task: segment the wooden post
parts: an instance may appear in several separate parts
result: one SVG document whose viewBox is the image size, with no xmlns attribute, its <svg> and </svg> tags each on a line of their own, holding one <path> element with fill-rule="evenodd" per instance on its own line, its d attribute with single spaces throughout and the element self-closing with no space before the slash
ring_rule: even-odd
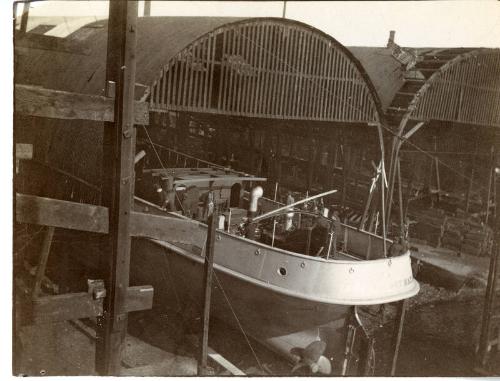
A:
<svg viewBox="0 0 500 381">
<path fill-rule="evenodd" d="M 471 167 L 469 182 L 469 186 L 468 186 L 466 194 L 465 207 L 465 212 L 467 213 L 469 212 L 470 204 L 470 197 L 473 189 L 473 185 L 475 170 L 476 159 L 477 155 L 478 144 L 478 140 L 476 137 L 475 146 L 475 153 L 472 160 Z"/>
<path fill-rule="evenodd" d="M 144 11 L 143 13 L 144 17 L 148 17 L 151 16 L 151 0 L 145 0 L 144 3 Z"/>
<path fill-rule="evenodd" d="M 493 144 L 491 148 L 490 161 L 490 167 L 488 183 L 488 187 L 486 204 L 485 219 L 485 223 L 487 226 L 489 218 L 491 193 L 492 183 L 494 181 L 495 171 L 495 147 Z"/>
<path fill-rule="evenodd" d="M 20 32 L 25 33 L 27 32 L 27 27 L 29 15 L 30 1 L 29 3 L 28 1 L 23 3 L 23 12 L 21 18 Z"/>
<path fill-rule="evenodd" d="M 392 346 L 394 349 L 392 361 L 391 368 L 390 376 L 395 376 L 397 366 L 397 362 L 399 354 L 401 340 L 402 336 L 407 304 L 407 299 L 398 302 L 398 309 L 396 319 L 396 324 L 394 328 L 393 338 L 392 342 Z"/>
<path fill-rule="evenodd" d="M 350 146 L 344 145 L 345 141 L 343 141 L 343 147 L 344 151 L 343 158 L 343 169 L 342 171 L 343 177 L 342 195 L 341 200 L 341 210 L 345 210 L 345 205 L 347 198 L 348 183 L 348 179 L 350 172 Z"/>
<path fill-rule="evenodd" d="M 109 234 L 103 247 L 106 263 L 103 263 L 105 270 L 106 298 L 104 304 L 104 315 L 98 319 L 96 334 L 96 371 L 102 375 L 119 375 L 121 368 L 121 354 L 127 327 L 126 299 L 129 282 L 130 252 L 130 213 L 133 200 L 135 133 L 133 122 L 134 108 L 136 25 L 138 6 L 137 1 L 127 1 L 111 0 L 109 8 L 108 41 L 106 79 L 106 89 L 109 90 L 111 82 L 115 83 L 115 91 L 114 123 L 108 122 L 104 125 L 103 169 L 103 205 L 109 208 Z"/>
<path fill-rule="evenodd" d="M 310 191 L 312 190 L 314 176 L 315 168 L 315 163 L 316 151 L 314 141 L 311 137 L 309 140 L 309 152 L 307 178 L 307 190 Z"/>
<path fill-rule="evenodd" d="M 204 274 L 204 300 L 202 326 L 202 336 L 198 369 L 198 375 L 209 375 L 209 370 L 207 365 L 208 349 L 208 341 L 209 325 L 211 301 L 212 272 L 213 268 L 215 235 L 217 220 L 217 215 L 215 211 L 208 218 L 208 225 L 205 257 Z"/>
<path fill-rule="evenodd" d="M 483 306 L 482 322 L 476 362 L 478 368 L 482 368 L 487 365 L 488 355 L 492 331 L 492 319 L 495 312 L 493 306 L 495 302 L 495 297 L 498 297 L 499 290 L 496 283 L 500 282 L 499 276 L 500 268 L 499 262 L 500 260 L 500 218 L 498 212 L 498 207 L 495 203 L 495 216 L 496 214 L 494 243 L 491 255 L 485 299 Z M 495 149 L 495 154 L 492 161 L 493 165 L 495 192 L 498 192 L 500 181 L 500 173 L 496 173 L 496 166 L 498 163 L 498 153 Z M 500 134 L 495 137 L 497 145 L 500 141 Z M 498 193 L 495 198 L 498 200 Z"/>
<path fill-rule="evenodd" d="M 404 238 L 405 234 L 404 223 L 403 204 L 402 185 L 402 181 L 400 165 L 400 159 L 398 156 L 397 161 L 397 165 L 398 187 L 399 206 L 400 220 L 400 227 L 401 237 Z M 386 217 L 389 219 L 389 216 Z"/>
<path fill-rule="evenodd" d="M 33 288 L 32 299 L 35 299 L 39 296 L 41 288 L 41 284 L 44 277 L 50 251 L 53 237 L 55 228 L 51 226 L 47 226 L 41 250 L 39 262 L 37 267 L 35 279 L 35 283 Z"/>
</svg>

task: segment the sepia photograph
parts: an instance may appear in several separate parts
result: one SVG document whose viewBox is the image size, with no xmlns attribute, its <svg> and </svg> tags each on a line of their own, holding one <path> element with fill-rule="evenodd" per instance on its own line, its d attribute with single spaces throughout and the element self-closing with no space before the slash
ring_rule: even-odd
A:
<svg viewBox="0 0 500 381">
<path fill-rule="evenodd" d="M 3 69 L 11 111 L 4 114 L 11 136 L 4 139 L 8 184 L 6 193 L 11 260 L 5 261 L 10 323 L 5 324 L 12 361 L 4 366 L 11 376 L 252 377 L 500 377 L 500 151 L 500 2 L 495 0 L 463 1 L 288 1 L 10 0 L 6 8 L 8 66 Z"/>
</svg>

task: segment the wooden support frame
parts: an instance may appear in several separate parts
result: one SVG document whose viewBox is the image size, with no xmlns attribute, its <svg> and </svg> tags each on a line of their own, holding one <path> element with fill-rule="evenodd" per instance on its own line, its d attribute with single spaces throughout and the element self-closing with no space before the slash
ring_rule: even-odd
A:
<svg viewBox="0 0 500 381">
<path fill-rule="evenodd" d="M 92 205 L 46 198 L 36 196 L 20 194 L 16 194 L 16 220 L 20 223 L 25 223 L 72 229 L 104 234 L 108 233 L 108 209 L 101 206 Z"/>
<path fill-rule="evenodd" d="M 15 84 L 15 98 L 14 109 L 15 113 L 48 118 L 75 120 L 75 119 L 96 121 L 101 122 L 114 122 L 114 106 L 115 100 L 111 98 L 102 96 L 75 93 L 64 91 L 48 89 L 35 86 Z M 149 105 L 145 102 L 134 101 L 133 123 L 138 124 L 145 125 L 149 124 Z"/>
<path fill-rule="evenodd" d="M 31 299 L 25 298 L 20 316 L 21 318 L 20 325 L 28 325 L 49 324 L 63 321 L 102 316 L 104 311 L 103 304 L 103 295 L 106 293 L 104 288 L 98 293 L 94 292 L 89 286 L 89 292 L 69 293 L 65 294 L 37 296 Z M 148 285 L 140 286 L 128 287 L 126 296 L 125 309 L 128 312 L 143 310 L 152 308 L 154 291 L 152 286 Z M 21 284 L 16 285 L 21 289 L 20 294 L 28 296 L 30 290 Z"/>
<path fill-rule="evenodd" d="M 134 182 L 135 130 L 133 125 L 134 119 L 134 97 L 136 60 L 136 25 L 138 14 L 138 2 L 112 0 L 109 5 L 108 44 L 106 76 L 106 83 L 114 82 L 116 86 L 116 96 L 114 100 L 114 123 L 108 122 L 104 125 L 103 185 L 103 205 L 109 208 L 109 235 L 103 243 L 103 247 L 108 259 L 101 268 L 106 268 L 104 276 L 107 293 L 104 305 L 104 314 L 98 321 L 98 328 L 96 334 L 96 371 L 102 375 L 119 375 L 121 367 L 121 356 L 123 341 L 127 328 L 127 317 L 126 302 L 129 279 L 131 236 L 130 238 L 130 213 L 133 200 Z"/>
<path fill-rule="evenodd" d="M 16 222 L 49 226 L 103 234 L 109 234 L 109 225 L 108 208 L 100 206 L 45 198 L 36 196 L 16 194 Z M 139 212 L 130 211 L 130 236 L 164 240 L 175 238 L 187 243 L 200 239 L 207 233 L 201 223 L 193 221 L 164 216 L 147 214 Z"/>
<path fill-rule="evenodd" d="M 397 310 L 396 323 L 394 329 L 392 341 L 393 353 L 390 374 L 391 377 L 395 376 L 397 367 L 397 363 L 399 355 L 401 341 L 408 302 L 407 298 L 397 303 Z"/>
<path fill-rule="evenodd" d="M 209 375 L 209 371 L 207 363 L 209 349 L 208 348 L 208 342 L 209 326 L 211 302 L 212 281 L 213 275 L 214 250 L 215 242 L 215 236 L 217 220 L 217 215 L 215 211 L 208 218 L 208 226 L 206 244 L 203 285 L 204 293 L 203 318 L 201 324 L 202 333 L 198 366 L 198 375 L 204 376 Z"/>
</svg>

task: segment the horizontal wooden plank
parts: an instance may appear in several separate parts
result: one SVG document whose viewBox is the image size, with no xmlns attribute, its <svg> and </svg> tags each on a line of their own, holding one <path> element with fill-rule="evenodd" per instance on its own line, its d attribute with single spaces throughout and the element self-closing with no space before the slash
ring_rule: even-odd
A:
<svg viewBox="0 0 500 381">
<path fill-rule="evenodd" d="M 266 178 L 248 176 L 250 177 L 232 176 L 222 176 L 215 175 L 211 176 L 203 177 L 195 178 L 197 177 L 189 178 L 175 178 L 173 183 L 176 185 L 183 185 L 200 183 L 205 182 L 213 182 L 222 181 L 226 183 L 229 182 L 233 183 L 234 182 L 246 181 L 257 182 L 263 182 L 267 180 Z"/>
<path fill-rule="evenodd" d="M 45 324 L 54 322 L 100 316 L 103 312 L 103 299 L 93 299 L 92 295 L 86 292 L 48 296 L 44 296 L 33 301 L 31 310 L 26 310 L 27 315 L 25 317 L 30 324 Z"/>
<path fill-rule="evenodd" d="M 229 371 L 232 375 L 237 376 L 245 376 L 246 374 L 225 358 L 210 347 L 208 347 L 208 357 L 210 358 L 221 366 L 225 369 Z"/>
<path fill-rule="evenodd" d="M 16 287 L 18 287 L 26 299 L 21 305 L 21 314 L 22 324 L 46 324 L 56 322 L 101 316 L 103 312 L 103 298 L 95 298 L 91 292 L 85 292 L 43 296 L 32 300 L 28 299 L 30 292 L 22 289 L 22 283 L 16 282 Z M 129 287 L 127 291 L 126 310 L 128 312 L 144 310 L 152 308 L 154 291 L 153 286 L 137 286 Z"/>
<path fill-rule="evenodd" d="M 21 194 L 16 194 L 16 218 L 17 222 L 57 227 L 106 234 L 109 228 L 108 209 L 101 206 L 79 203 Z M 173 242 L 190 244 L 203 242 L 206 238 L 206 226 L 196 221 L 164 216 L 154 215 L 147 213 L 131 212 L 131 236 L 149 238 Z"/>
<path fill-rule="evenodd" d="M 32 159 L 33 157 L 33 146 L 32 144 L 20 143 L 16 143 L 16 159 Z"/>
<path fill-rule="evenodd" d="M 57 90 L 47 89 L 40 87 L 16 84 L 15 87 L 15 113 L 41 117 L 61 119 L 72 119 L 113 122 L 114 118 L 114 99 L 102 96 L 95 95 L 81 94 Z M 136 101 L 134 105 L 134 123 L 145 125 L 149 124 L 149 103 Z"/>
<path fill-rule="evenodd" d="M 107 233 L 109 224 L 108 209 L 104 207 L 95 205 L 83 204 L 72 202 L 22 194 L 16 194 L 16 222 L 58 227 L 62 228 L 79 230 L 97 233 Z"/>
<path fill-rule="evenodd" d="M 149 213 L 132 212 L 131 217 L 131 225 L 130 230 L 132 236 L 156 239 L 165 241 L 189 244 L 198 243 L 202 243 L 206 238 L 206 226 L 200 223 L 195 221 L 163 216 L 148 214 Z"/>
</svg>

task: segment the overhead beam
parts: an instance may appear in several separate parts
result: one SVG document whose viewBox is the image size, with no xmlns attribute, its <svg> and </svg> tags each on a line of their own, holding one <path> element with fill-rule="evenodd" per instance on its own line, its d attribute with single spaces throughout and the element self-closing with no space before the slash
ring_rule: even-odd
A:
<svg viewBox="0 0 500 381">
<path fill-rule="evenodd" d="M 102 96 L 74 93 L 65 91 L 55 90 L 35 86 L 15 84 L 15 100 L 14 109 L 15 113 L 40 117 L 59 119 L 80 120 L 87 120 L 103 122 L 114 122 L 114 107 L 115 99 Z M 134 124 L 140 124 L 145 125 L 149 124 L 149 107 L 147 103 L 135 101 L 133 120 Z"/>
</svg>

